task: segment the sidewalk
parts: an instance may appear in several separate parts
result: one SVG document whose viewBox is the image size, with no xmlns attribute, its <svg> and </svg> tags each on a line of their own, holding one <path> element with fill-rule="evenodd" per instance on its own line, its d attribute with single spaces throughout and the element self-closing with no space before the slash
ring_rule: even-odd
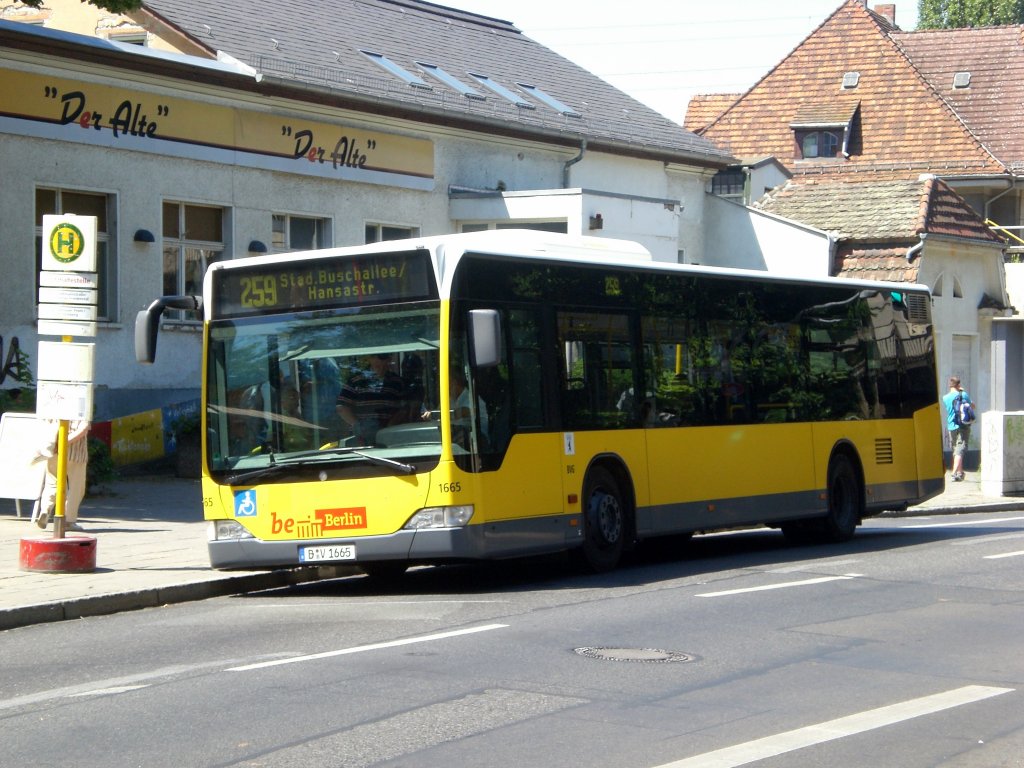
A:
<svg viewBox="0 0 1024 768">
<path fill-rule="evenodd" d="M 102 614 L 229 594 L 235 594 L 353 573 L 351 568 L 332 566 L 264 571 L 215 571 L 210 568 L 206 545 L 207 525 L 202 516 L 200 482 L 162 475 L 115 480 L 84 499 L 78 519 L 86 535 L 96 538 L 96 570 L 91 573 L 46 573 L 22 571 L 19 567 L 21 538 L 52 537 L 53 525 L 44 531 L 31 522 L 32 501 L 21 500 L 22 518 L 17 518 L 15 501 L 0 498 L 0 630 L 30 624 Z"/>
<path fill-rule="evenodd" d="M 20 539 L 52 535 L 52 526 L 44 533 L 30 521 L 32 502 L 21 501 L 23 517 L 17 518 L 14 501 L 0 498 L 0 630 L 36 623 L 89 616 L 231 594 L 238 594 L 324 578 L 334 578 L 354 573 L 350 566 L 331 566 L 263 571 L 218 572 L 210 569 L 206 546 L 206 524 L 202 517 L 199 481 L 157 475 L 117 480 L 85 499 L 78 518 L 87 535 L 97 538 L 96 572 L 83 574 L 40 573 L 19 570 Z M 943 495 L 902 512 L 885 513 L 889 516 L 934 515 L 1024 509 L 1024 497 L 992 497 L 981 494 L 979 473 L 969 473 L 963 483 L 948 482 Z"/>
</svg>

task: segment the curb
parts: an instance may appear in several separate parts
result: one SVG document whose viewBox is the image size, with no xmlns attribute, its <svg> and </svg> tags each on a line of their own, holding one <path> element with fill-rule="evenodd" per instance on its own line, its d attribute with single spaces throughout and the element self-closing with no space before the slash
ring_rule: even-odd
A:
<svg viewBox="0 0 1024 768">
<path fill-rule="evenodd" d="M 82 618 L 179 603 L 259 591 L 315 581 L 333 579 L 360 573 L 357 568 L 350 566 L 319 566 L 315 567 L 272 571 L 241 576 L 228 576 L 208 581 L 166 586 L 132 592 L 116 593 L 18 607 L 0 610 L 0 631 L 36 624 Z"/>
<path fill-rule="evenodd" d="M 926 507 L 919 506 L 901 510 L 886 511 L 875 516 L 882 518 L 901 518 L 952 515 L 975 513 L 986 513 L 1024 510 L 1024 500 L 982 503 L 975 503 L 959 505 Z"/>
</svg>

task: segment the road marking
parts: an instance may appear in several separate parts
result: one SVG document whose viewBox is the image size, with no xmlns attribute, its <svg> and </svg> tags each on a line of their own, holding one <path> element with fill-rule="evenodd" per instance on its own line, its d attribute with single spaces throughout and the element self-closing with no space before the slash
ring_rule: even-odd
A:
<svg viewBox="0 0 1024 768">
<path fill-rule="evenodd" d="M 413 601 L 358 601 L 354 600 L 344 603 L 344 608 L 368 606 L 403 606 L 407 605 L 426 606 L 439 604 L 444 605 L 451 604 L 455 605 L 476 604 L 508 604 L 509 600 L 435 600 Z M 324 603 L 316 598 L 310 598 L 310 602 L 296 603 L 278 603 L 247 605 L 244 607 L 262 609 L 287 608 L 314 608 L 321 609 Z"/>
<path fill-rule="evenodd" d="M 862 577 L 862 574 L 847 574 L 839 576 L 823 577 L 799 581 L 721 591 L 698 594 L 694 596 L 699 597 L 717 597 L 756 592 L 794 587 L 807 586 L 842 580 L 849 580 Z"/>
<path fill-rule="evenodd" d="M 509 627 L 507 624 L 491 624 L 482 626 L 384 642 L 306 655 L 250 664 L 242 666 L 228 668 L 226 671 L 247 671 L 288 664 L 328 658 L 338 656 L 432 641 Z"/>
<path fill-rule="evenodd" d="M 90 690 L 71 694 L 72 697 L 97 696 L 117 694 L 136 690 L 149 687 L 148 683 L 147 684 L 133 685 L 117 686 Z"/>
<path fill-rule="evenodd" d="M 714 751 L 662 765 L 656 768 L 733 768 L 800 749 L 887 726 L 1011 692 L 1016 689 L 981 686 L 967 686 L 960 688 L 863 712 Z"/>
<path fill-rule="evenodd" d="M 233 663 L 237 659 L 222 659 L 214 661 L 195 664 L 169 666 L 146 672 L 86 682 L 60 688 L 41 691 L 7 699 L 0 699 L 0 711 L 41 704 L 58 699 L 111 691 L 118 689 L 125 690 L 141 687 L 140 682 L 155 680 L 166 680 L 212 668 L 223 668 L 224 663 Z"/>
<path fill-rule="evenodd" d="M 1006 553 L 986 556 L 982 559 L 999 559 L 1011 557 L 1024 556 L 1024 550 L 1021 551 L 1012 552 Z"/>
<path fill-rule="evenodd" d="M 809 572 L 809 571 L 820 570 L 827 566 L 828 567 L 848 566 L 860 562 L 858 559 L 830 560 L 824 559 L 814 563 L 771 569 L 764 572 L 768 573 L 779 574 Z"/>
<path fill-rule="evenodd" d="M 947 522 L 924 525 L 910 525 L 900 526 L 904 529 L 915 529 L 947 527 L 978 525 L 1024 520 L 1024 517 L 1008 517 L 1006 518 L 995 518 L 957 522 Z"/>
</svg>

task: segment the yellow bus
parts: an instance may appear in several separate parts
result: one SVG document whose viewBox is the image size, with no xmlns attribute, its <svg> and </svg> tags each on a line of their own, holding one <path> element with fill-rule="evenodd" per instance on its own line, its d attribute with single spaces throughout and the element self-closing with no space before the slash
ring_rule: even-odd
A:
<svg viewBox="0 0 1024 768">
<path fill-rule="evenodd" d="M 414 564 L 515 557 L 575 549 L 593 571 L 614 569 L 624 551 L 643 539 L 757 525 L 772 526 L 797 541 L 846 541 L 866 516 L 920 502 L 943 491 L 944 479 L 930 296 L 922 286 L 841 279 L 802 279 L 759 272 L 657 263 L 640 246 L 624 241 L 502 230 L 214 262 L 205 275 L 202 296 L 159 298 L 136 319 L 137 358 L 152 363 L 161 313 L 167 307 L 203 313 L 203 501 L 212 567 L 225 569 L 349 563 L 377 575 L 393 575 Z"/>
</svg>

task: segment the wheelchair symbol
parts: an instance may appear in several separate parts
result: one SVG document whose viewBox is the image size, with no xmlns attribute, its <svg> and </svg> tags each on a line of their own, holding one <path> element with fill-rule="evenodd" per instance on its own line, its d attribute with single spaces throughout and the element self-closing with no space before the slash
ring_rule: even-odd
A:
<svg viewBox="0 0 1024 768">
<path fill-rule="evenodd" d="M 235 493 L 234 502 L 234 513 L 235 517 L 255 517 L 257 513 L 255 490 L 250 489 L 245 491 L 239 491 Z"/>
</svg>

